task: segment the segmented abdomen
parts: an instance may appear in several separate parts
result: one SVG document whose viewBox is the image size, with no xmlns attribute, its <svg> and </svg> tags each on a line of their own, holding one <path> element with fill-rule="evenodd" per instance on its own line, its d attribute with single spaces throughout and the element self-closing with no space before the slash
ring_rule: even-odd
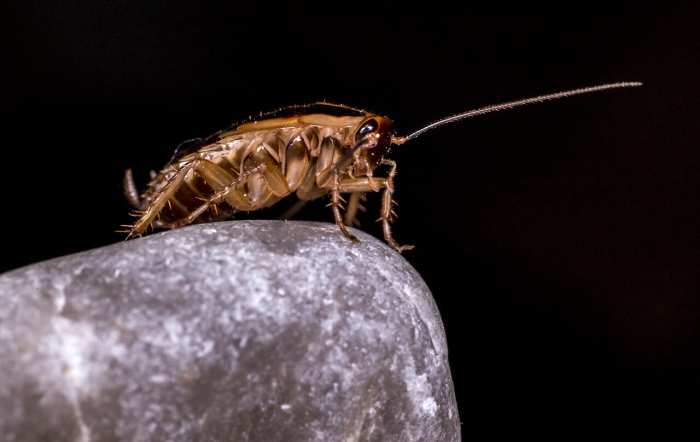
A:
<svg viewBox="0 0 700 442">
<path fill-rule="evenodd" d="M 302 128 L 283 128 L 234 134 L 179 159 L 159 173 L 152 181 L 142 198 L 144 211 L 132 230 L 132 234 L 141 234 L 154 222 L 163 227 L 176 227 L 202 219 L 210 219 L 229 214 L 233 211 L 251 211 L 270 206 L 294 191 L 300 199 L 310 200 L 327 193 L 333 166 L 342 155 L 342 141 L 347 135 L 345 128 L 320 128 L 315 125 Z"/>
</svg>

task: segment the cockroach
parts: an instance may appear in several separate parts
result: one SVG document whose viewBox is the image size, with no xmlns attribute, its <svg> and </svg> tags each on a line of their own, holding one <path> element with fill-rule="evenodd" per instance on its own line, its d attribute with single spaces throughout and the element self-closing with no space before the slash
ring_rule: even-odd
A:
<svg viewBox="0 0 700 442">
<path fill-rule="evenodd" d="M 259 120 L 247 122 L 219 132 L 203 140 L 194 140 L 190 147 L 191 152 L 181 152 L 183 145 L 177 149 L 170 163 L 152 178 L 145 192 L 139 196 L 130 169 L 125 173 L 124 188 L 127 199 L 137 210 L 138 220 L 127 229 L 128 237 L 142 235 L 150 227 L 173 229 L 193 223 L 224 219 L 236 212 L 248 212 L 272 206 L 282 199 L 294 193 L 301 203 L 328 195 L 335 222 L 344 236 L 354 242 L 359 241 L 345 226 L 354 224 L 361 197 L 368 192 L 382 192 L 380 216 L 385 241 L 398 252 L 414 248 L 409 245 L 399 245 L 393 237 L 390 225 L 395 216 L 393 196 L 397 165 L 388 155 L 392 147 L 405 144 L 436 128 L 480 115 L 561 98 L 611 89 L 641 86 L 639 82 L 620 82 L 564 91 L 470 110 L 435 121 L 407 135 L 399 136 L 394 132 L 392 119 L 346 105 L 323 102 L 291 106 L 261 116 Z M 350 193 L 346 216 L 341 195 Z M 311 111 L 315 108 L 334 111 L 341 116 Z M 388 169 L 386 176 L 374 176 L 382 165 Z M 291 112 L 291 116 L 279 117 L 279 111 Z"/>
</svg>

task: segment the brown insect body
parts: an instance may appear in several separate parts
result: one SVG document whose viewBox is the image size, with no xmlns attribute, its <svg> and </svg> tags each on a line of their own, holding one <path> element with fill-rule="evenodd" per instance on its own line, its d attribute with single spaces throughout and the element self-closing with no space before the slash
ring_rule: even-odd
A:
<svg viewBox="0 0 700 442">
<path fill-rule="evenodd" d="M 141 235 L 151 226 L 169 228 L 176 228 L 198 221 L 224 218 L 237 211 L 252 211 L 271 206 L 293 193 L 302 201 L 312 200 L 330 193 L 332 207 L 336 221 L 346 236 L 355 239 L 345 227 L 345 222 L 352 223 L 361 193 L 384 190 L 384 202 L 380 219 L 384 224 L 385 240 L 397 250 L 403 250 L 411 246 L 399 246 L 392 238 L 390 229 L 393 183 L 396 166 L 394 162 L 384 159 L 393 135 L 392 124 L 388 118 L 365 112 L 359 115 L 306 114 L 283 118 L 273 118 L 244 124 L 218 135 L 216 141 L 202 147 L 196 152 L 182 156 L 155 176 L 145 193 L 135 203 L 142 212 L 139 219 L 131 228 L 130 235 Z M 352 193 L 350 216 L 343 220 L 340 213 L 343 201 L 340 193 Z M 382 162 L 390 167 L 388 177 L 374 177 L 373 172 Z M 128 173 L 127 188 L 134 188 Z"/>
<path fill-rule="evenodd" d="M 149 227 L 176 228 L 195 222 L 223 219 L 238 211 L 253 211 L 271 206 L 293 193 L 303 202 L 330 194 L 330 203 L 336 223 L 347 238 L 358 240 L 346 229 L 346 224 L 353 224 L 361 196 L 367 192 L 382 192 L 380 217 L 386 242 L 400 252 L 413 246 L 401 246 L 393 239 L 390 224 L 395 215 L 392 209 L 396 162 L 385 158 L 391 145 L 402 145 L 438 127 L 478 115 L 556 99 L 610 89 L 640 86 L 638 82 L 621 82 L 571 90 L 475 109 L 438 120 L 406 136 L 396 136 L 389 118 L 347 106 L 327 103 L 287 107 L 295 113 L 290 116 L 269 118 L 242 124 L 211 137 L 194 152 L 175 156 L 169 165 L 153 177 L 146 191 L 139 197 L 129 169 L 125 177 L 125 191 L 127 198 L 139 210 L 137 223 L 129 227 L 129 236 L 142 235 Z M 343 113 L 337 116 L 326 113 L 302 113 L 314 106 L 324 106 Z M 352 194 L 344 219 L 341 213 L 344 201 L 341 196 L 344 192 Z M 373 176 L 380 164 L 388 167 L 386 177 Z"/>
</svg>

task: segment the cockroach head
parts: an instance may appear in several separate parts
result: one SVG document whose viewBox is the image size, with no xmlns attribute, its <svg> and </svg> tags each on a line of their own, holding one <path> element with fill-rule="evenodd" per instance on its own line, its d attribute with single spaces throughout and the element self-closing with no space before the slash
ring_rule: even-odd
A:
<svg viewBox="0 0 700 442">
<path fill-rule="evenodd" d="M 389 118 L 377 115 L 370 115 L 361 122 L 357 127 L 354 134 L 355 147 L 356 155 L 354 164 L 355 174 L 359 176 L 366 174 L 362 169 L 369 167 L 372 170 L 377 167 L 389 150 L 393 134 L 393 122 Z"/>
</svg>

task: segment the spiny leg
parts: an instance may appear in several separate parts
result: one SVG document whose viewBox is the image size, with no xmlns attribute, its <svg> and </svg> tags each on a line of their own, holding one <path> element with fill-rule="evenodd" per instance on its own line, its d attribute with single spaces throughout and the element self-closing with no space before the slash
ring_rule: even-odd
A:
<svg viewBox="0 0 700 442">
<path fill-rule="evenodd" d="M 236 191 L 236 187 L 251 175 L 264 171 L 265 165 L 262 164 L 243 173 L 236 179 L 232 179 L 225 185 L 219 180 L 223 177 L 215 175 L 225 173 L 219 166 L 206 160 L 200 160 L 194 167 L 194 170 L 198 172 L 210 185 L 218 187 L 220 189 L 208 198 L 203 198 L 203 204 L 198 207 L 185 217 L 169 223 L 163 223 L 163 226 L 172 229 L 182 227 L 193 223 L 203 214 L 211 208 L 216 208 L 216 205 L 224 202 L 229 194 Z"/>
<path fill-rule="evenodd" d="M 182 227 L 193 223 L 204 213 L 211 208 L 215 208 L 217 204 L 223 202 L 228 193 L 236 187 L 239 183 L 239 180 L 236 181 L 220 190 L 207 199 L 203 199 L 203 204 L 199 206 L 185 217 L 169 223 L 162 223 L 162 226 L 171 229 Z"/>
<path fill-rule="evenodd" d="M 129 234 L 127 235 L 127 239 L 133 236 L 138 236 L 143 234 L 156 220 L 162 210 L 183 182 L 186 175 L 194 166 L 194 163 L 181 168 L 158 193 L 154 194 L 147 207 L 133 226 L 125 226 L 130 228 Z"/>
<path fill-rule="evenodd" d="M 385 178 L 375 177 L 366 177 L 349 179 L 345 179 L 340 182 L 339 187 L 340 192 L 348 193 L 349 192 L 364 192 L 384 190 L 382 202 L 381 215 L 378 221 L 383 221 L 383 230 L 385 241 L 393 248 L 399 252 L 412 249 L 414 246 L 407 245 L 403 246 L 399 245 L 392 237 L 389 223 L 394 215 L 392 208 L 393 202 L 391 196 L 393 192 L 393 181 L 392 179 L 395 175 L 396 164 L 392 161 L 389 163 L 384 163 L 392 166 L 389 177 Z"/>
<path fill-rule="evenodd" d="M 153 225 L 160 227 L 166 227 L 170 224 L 158 220 L 160 213 L 167 204 L 171 204 L 170 200 L 184 182 L 185 178 L 189 172 L 197 168 L 205 160 L 199 159 L 195 159 L 187 165 L 177 168 L 176 172 L 162 188 L 150 198 L 150 201 L 141 216 L 133 226 L 125 226 L 130 228 L 127 238 L 142 235 L 147 229 Z"/>
<path fill-rule="evenodd" d="M 392 197 L 394 189 L 394 185 L 393 181 L 396 174 L 397 165 L 395 161 L 384 159 L 381 164 L 390 166 L 390 170 L 385 183 L 382 199 L 381 215 L 379 219 L 382 223 L 384 239 L 389 245 L 400 253 L 405 250 L 410 250 L 415 247 L 412 245 L 399 245 L 393 238 L 390 224 L 395 214 L 392 208 L 394 202 Z"/>
<path fill-rule="evenodd" d="M 337 171 L 333 175 L 333 187 L 331 191 L 331 203 L 328 205 L 332 207 L 332 209 L 336 225 L 339 227 L 344 236 L 351 240 L 353 242 L 359 242 L 358 238 L 349 232 L 343 221 L 343 219 L 340 210 L 344 201 L 340 195 L 340 183 Z"/>
<path fill-rule="evenodd" d="M 231 189 L 227 187 L 223 190 L 215 194 L 210 198 L 204 201 L 204 203 L 191 212 L 185 217 L 169 223 L 162 223 L 162 226 L 171 229 L 179 228 L 191 224 L 195 221 L 211 207 L 215 207 L 216 204 L 222 201 L 224 196 Z"/>
</svg>

